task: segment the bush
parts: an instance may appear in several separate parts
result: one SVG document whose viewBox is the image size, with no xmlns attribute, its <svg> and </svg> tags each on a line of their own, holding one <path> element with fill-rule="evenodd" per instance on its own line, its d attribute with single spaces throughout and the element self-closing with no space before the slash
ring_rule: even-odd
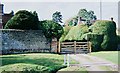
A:
<svg viewBox="0 0 120 73">
<path fill-rule="evenodd" d="M 88 34 L 87 35 L 87 41 L 88 39 L 91 43 L 92 47 L 92 51 L 98 51 L 103 50 L 101 48 L 101 44 L 103 41 L 103 35 L 96 34 L 92 33 Z"/>
<path fill-rule="evenodd" d="M 80 25 L 74 26 L 71 28 L 69 32 L 66 36 L 64 40 L 82 40 L 81 36 L 86 33 L 88 33 L 88 29 L 87 25 L 81 24 Z"/>
<path fill-rule="evenodd" d="M 91 31 L 92 29 L 92 33 L 101 34 L 99 35 L 104 35 L 103 38 L 103 42 L 101 44 L 101 48 L 104 50 L 110 50 L 108 51 L 112 50 L 110 51 L 115 50 L 117 50 L 117 42 L 116 29 L 116 23 L 113 21 L 107 21 L 103 20 L 101 21 L 97 21 L 94 23 L 95 24 L 90 27 Z"/>
<path fill-rule="evenodd" d="M 19 29 L 28 30 L 33 29 L 34 30 L 39 29 L 38 25 L 39 21 L 37 16 L 35 14 L 25 10 L 21 10 L 17 12 L 6 24 L 4 28 L 7 29 Z"/>
<path fill-rule="evenodd" d="M 119 45 L 120 43 L 120 35 L 117 35 L 117 41 Z"/>
</svg>

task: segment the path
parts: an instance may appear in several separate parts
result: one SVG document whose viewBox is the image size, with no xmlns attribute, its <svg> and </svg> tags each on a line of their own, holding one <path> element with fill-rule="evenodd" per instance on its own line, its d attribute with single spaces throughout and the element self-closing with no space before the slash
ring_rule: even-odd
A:
<svg viewBox="0 0 120 73">
<path fill-rule="evenodd" d="M 70 55 L 71 58 L 79 62 L 81 64 L 75 64 L 81 67 L 86 67 L 87 71 L 118 71 L 118 66 L 115 64 L 114 64 L 111 62 L 97 57 L 88 55 L 86 54 L 77 54 L 75 55 L 74 54 Z M 72 65 L 70 66 L 74 66 L 76 65 Z M 108 70 L 105 69 L 108 68 Z"/>
</svg>

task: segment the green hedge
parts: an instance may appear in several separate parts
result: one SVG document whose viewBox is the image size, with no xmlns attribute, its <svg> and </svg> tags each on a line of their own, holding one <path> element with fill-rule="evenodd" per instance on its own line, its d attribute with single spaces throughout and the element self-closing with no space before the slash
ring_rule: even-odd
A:
<svg viewBox="0 0 120 73">
<path fill-rule="evenodd" d="M 62 40 L 63 42 L 66 35 L 67 35 L 72 27 L 73 26 L 66 26 L 62 29 L 64 29 L 64 32 L 59 40 L 62 42 Z"/>
<path fill-rule="evenodd" d="M 120 35 L 117 35 L 117 41 L 119 45 L 120 43 Z"/>
<path fill-rule="evenodd" d="M 117 41 L 120 37 L 117 38 L 116 31 L 116 23 L 114 21 L 100 20 L 98 21 L 96 21 L 93 25 L 89 27 L 86 25 L 82 24 L 75 26 L 72 27 L 68 33 L 67 31 L 66 37 L 65 35 L 63 40 L 66 41 L 71 41 L 75 40 L 77 41 L 90 40 L 90 41 L 92 44 L 92 51 L 100 51 L 104 50 L 103 51 L 107 50 L 110 51 L 117 50 L 117 45 L 119 41 Z M 91 39 L 88 39 L 89 38 Z"/>
<path fill-rule="evenodd" d="M 98 51 L 103 50 L 101 48 L 101 44 L 103 41 L 103 35 L 96 34 L 92 33 L 88 34 L 87 35 L 87 41 L 88 39 L 91 43 L 92 47 L 92 51 Z"/>
<path fill-rule="evenodd" d="M 65 40 L 82 40 L 81 36 L 86 33 L 88 33 L 88 26 L 83 24 L 79 24 L 81 25 L 73 26 L 69 32 L 64 39 Z"/>
<path fill-rule="evenodd" d="M 116 28 L 116 23 L 113 21 L 109 21 L 104 20 L 100 21 L 97 21 L 93 24 L 95 25 L 92 25 L 89 29 L 93 30 L 92 31 L 92 33 L 101 34 L 99 35 L 104 35 L 103 38 L 103 43 L 102 41 L 101 46 L 102 50 L 110 50 L 108 51 L 113 50 L 117 50 L 117 41 Z"/>
<path fill-rule="evenodd" d="M 39 24 L 38 26 L 39 20 L 37 16 L 36 16 L 32 13 L 28 11 L 24 10 L 21 10 L 17 12 L 6 24 L 4 28 L 5 29 L 17 29 L 28 30 L 32 30 L 30 29 L 34 30 L 38 30 L 39 28 Z"/>
</svg>

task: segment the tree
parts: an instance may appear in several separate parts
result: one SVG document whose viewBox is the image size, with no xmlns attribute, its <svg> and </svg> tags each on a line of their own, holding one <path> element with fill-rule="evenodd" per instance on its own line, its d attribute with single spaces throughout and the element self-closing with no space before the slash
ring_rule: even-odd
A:
<svg viewBox="0 0 120 73">
<path fill-rule="evenodd" d="M 38 26 L 39 20 L 36 12 L 31 13 L 31 12 L 25 10 L 21 10 L 17 12 L 7 23 L 4 28 L 7 29 L 18 29 L 27 30 L 31 30 L 29 29 L 36 30 L 40 28 Z"/>
<path fill-rule="evenodd" d="M 61 12 L 55 11 L 57 12 L 53 13 L 52 18 L 53 21 L 58 23 L 62 23 L 62 17 Z"/>
<path fill-rule="evenodd" d="M 86 9 L 80 9 L 77 15 L 79 16 L 77 17 L 83 17 L 81 18 L 85 20 L 85 24 L 90 25 L 94 22 L 91 22 L 97 19 L 96 15 L 94 15 L 94 11 L 90 10 L 91 11 L 87 11 Z"/>
<path fill-rule="evenodd" d="M 59 24 L 51 20 L 43 20 L 45 21 L 40 21 L 40 27 L 42 27 L 43 31 L 43 32 L 45 36 L 49 41 L 50 43 L 52 42 L 52 38 L 57 38 L 57 42 L 62 35 L 64 31 L 62 26 Z M 50 45 L 50 50 L 51 48 L 51 44 Z"/>
</svg>

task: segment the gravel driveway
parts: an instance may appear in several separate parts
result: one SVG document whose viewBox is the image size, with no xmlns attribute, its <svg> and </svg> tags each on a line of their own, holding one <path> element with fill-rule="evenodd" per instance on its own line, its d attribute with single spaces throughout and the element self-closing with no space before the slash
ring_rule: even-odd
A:
<svg viewBox="0 0 120 73">
<path fill-rule="evenodd" d="M 75 64 L 78 65 L 81 67 L 86 67 L 87 71 L 118 71 L 118 65 L 115 64 L 109 61 L 99 58 L 100 57 L 91 56 L 87 54 L 79 54 L 73 55 L 75 54 L 71 54 L 70 57 L 70 58 L 75 60 L 79 62 L 81 64 Z M 73 66 L 75 66 L 74 64 Z M 71 64 L 71 66 L 72 66 L 72 65 Z"/>
</svg>

